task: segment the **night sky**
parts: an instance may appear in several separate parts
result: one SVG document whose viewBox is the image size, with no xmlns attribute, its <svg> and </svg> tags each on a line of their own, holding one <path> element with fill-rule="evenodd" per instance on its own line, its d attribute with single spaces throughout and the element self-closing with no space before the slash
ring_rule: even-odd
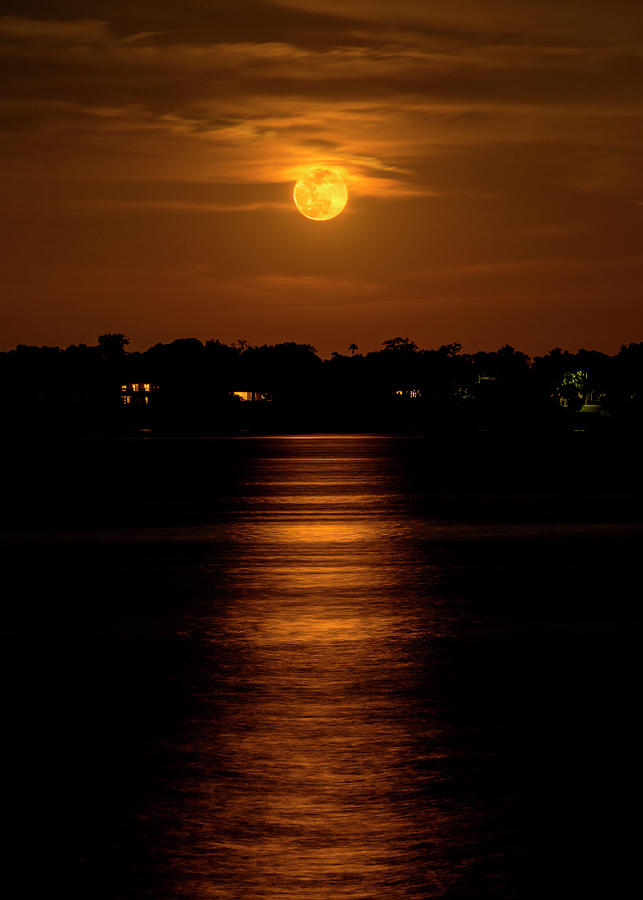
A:
<svg viewBox="0 0 643 900">
<path fill-rule="evenodd" d="M 0 137 L 2 345 L 93 343 L 102 331 L 123 331 L 136 349 L 180 337 L 313 342 L 324 355 L 356 342 L 364 351 L 399 333 L 426 347 L 459 340 L 467 351 L 510 343 L 533 355 L 557 346 L 615 351 L 622 343 L 643 338 L 643 4 L 638 0 L 385 0 L 66 0 L 4 0 L 0 26 L 2 128 Z M 332 222 L 310 222 L 292 204 L 292 184 L 304 171 L 317 166 L 333 167 L 345 177 L 350 194 L 347 209 Z"/>
</svg>

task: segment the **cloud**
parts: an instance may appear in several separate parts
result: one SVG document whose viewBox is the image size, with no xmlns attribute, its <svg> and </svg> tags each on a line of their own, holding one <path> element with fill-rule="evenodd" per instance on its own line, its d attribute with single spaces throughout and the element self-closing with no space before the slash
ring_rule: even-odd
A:
<svg viewBox="0 0 643 900">
<path fill-rule="evenodd" d="M 68 209 L 81 213 L 85 212 L 155 212 L 196 213 L 201 214 L 231 212 L 254 212 L 258 210 L 284 210 L 293 211 L 291 202 L 265 201 L 260 201 L 240 203 L 235 204 L 165 200 L 121 200 L 107 201 L 86 200 L 70 202 Z"/>
<path fill-rule="evenodd" d="M 536 5 L 530 0 L 487 0 L 483 4 L 476 0 L 452 0 L 447 4 L 437 0 L 397 0 L 394 4 L 369 0 L 268 0 L 275 6 L 304 9 L 342 18 L 372 22 L 392 23 L 397 27 L 437 29 L 482 33 L 519 34 L 584 37 L 607 40 L 614 39 L 630 39 L 636 26 L 643 24 L 643 13 L 636 0 L 613 0 L 608 5 L 602 0 L 540 0 Z"/>
<path fill-rule="evenodd" d="M 187 290 L 199 295 L 216 298 L 217 312 L 246 310 L 274 316 L 278 319 L 285 314 L 302 312 L 307 316 L 322 312 L 327 318 L 335 313 L 346 317 L 351 309 L 359 310 L 366 305 L 378 305 L 390 303 L 389 286 L 357 279 L 311 275 L 295 275 L 279 272 L 269 272 L 251 276 L 222 277 L 220 271 L 215 267 L 204 264 L 182 272 L 181 282 Z"/>
<path fill-rule="evenodd" d="M 550 273 L 582 273 L 590 276 L 595 273 L 643 269 L 643 254 L 627 257 L 596 258 L 576 257 L 554 257 L 511 260 L 502 260 L 467 266 L 459 265 L 455 267 L 433 268 L 425 273 L 436 279 L 459 279 L 471 277 L 485 277 L 489 275 L 523 275 L 528 277 L 545 270 Z"/>
<path fill-rule="evenodd" d="M 107 22 L 92 19 L 72 21 L 42 20 L 25 18 L 14 16 L 2 16 L 0 20 L 0 39 L 7 41 L 26 42 L 50 45 L 106 45 L 112 42 L 112 35 Z"/>
<path fill-rule="evenodd" d="M 54 22 L 13 17 L 1 19 L 0 40 L 13 87 L 2 103 L 7 135 L 0 151 L 6 171 L 13 175 L 45 169 L 41 151 L 43 138 L 60 174 L 137 180 L 148 177 L 244 184 L 289 182 L 313 165 L 334 165 L 344 173 L 355 195 L 395 199 L 438 195 L 466 188 L 443 184 L 429 174 L 428 160 L 446 155 L 455 161 L 463 148 L 522 143 L 577 143 L 606 148 L 628 168 L 633 130 L 641 130 L 643 64 L 639 56 L 618 57 L 613 47 L 535 44 L 515 46 L 505 39 L 464 41 L 463 37 L 435 37 L 384 30 L 366 37 L 347 33 L 344 43 L 317 48 L 278 41 L 181 42 L 170 29 L 141 31 L 120 35 L 103 21 Z M 572 177 L 575 188 L 584 191 L 607 177 L 585 169 L 597 165 L 588 157 Z M 625 95 L 618 90 L 626 75 L 632 87 Z"/>
</svg>

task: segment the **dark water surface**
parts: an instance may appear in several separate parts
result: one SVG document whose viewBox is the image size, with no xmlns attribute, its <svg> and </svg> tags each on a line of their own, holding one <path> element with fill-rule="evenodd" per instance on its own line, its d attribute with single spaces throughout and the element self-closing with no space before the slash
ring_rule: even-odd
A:
<svg viewBox="0 0 643 900">
<path fill-rule="evenodd" d="M 493 898 L 629 896 L 641 832 L 629 814 L 640 815 L 640 561 L 643 544 L 636 499 L 620 486 L 595 497 L 585 486 L 508 474 L 502 461 L 468 470 L 466 452 L 455 462 L 432 459 L 426 444 L 414 439 L 326 436 L 243 440 L 82 442 L 49 462 L 40 476 L 25 462 L 23 503 L 15 507 L 5 568 L 9 588 L 3 621 L 7 794 L 22 882 L 18 896 L 109 898 Z"/>
</svg>

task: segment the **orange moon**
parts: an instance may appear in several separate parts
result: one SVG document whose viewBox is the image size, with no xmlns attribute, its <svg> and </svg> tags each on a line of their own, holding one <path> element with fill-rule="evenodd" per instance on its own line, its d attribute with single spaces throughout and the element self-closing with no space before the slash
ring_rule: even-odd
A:
<svg viewBox="0 0 643 900">
<path fill-rule="evenodd" d="M 346 205 L 348 198 L 348 192 L 345 184 L 340 175 L 329 169 L 316 168 L 307 173 L 295 183 L 293 194 L 294 202 L 297 208 L 305 217 L 317 221 L 324 221 L 334 218 L 342 212 Z"/>
</svg>

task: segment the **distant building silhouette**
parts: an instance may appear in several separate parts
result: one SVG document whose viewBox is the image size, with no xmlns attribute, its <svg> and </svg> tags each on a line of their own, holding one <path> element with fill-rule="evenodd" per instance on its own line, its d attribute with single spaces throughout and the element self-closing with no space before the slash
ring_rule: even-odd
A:
<svg viewBox="0 0 643 900">
<path fill-rule="evenodd" d="M 415 386 L 411 387 L 402 387 L 395 390 L 395 396 L 399 398 L 408 399 L 420 399 L 422 396 L 422 392 L 421 388 Z"/>
<path fill-rule="evenodd" d="M 243 402 L 251 402 L 264 401 L 268 402 L 272 400 L 272 395 L 266 392 L 246 391 L 234 391 L 232 396 L 238 397 Z"/>
<path fill-rule="evenodd" d="M 159 389 L 159 385 L 149 382 L 142 383 L 127 383 L 121 384 L 121 395 L 120 393 L 121 406 L 127 407 L 130 406 L 149 406 L 152 400 L 152 395 L 156 393 Z"/>
</svg>

